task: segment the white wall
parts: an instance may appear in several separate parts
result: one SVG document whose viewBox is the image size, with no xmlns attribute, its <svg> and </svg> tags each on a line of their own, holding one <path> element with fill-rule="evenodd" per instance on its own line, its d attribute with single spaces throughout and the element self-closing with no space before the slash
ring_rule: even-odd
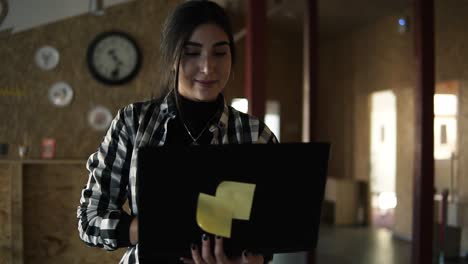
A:
<svg viewBox="0 0 468 264">
<path fill-rule="evenodd" d="M 36 27 L 68 18 L 75 16 L 84 14 L 89 12 L 89 8 L 90 0 L 16 0 L 12 1 L 8 1 L 9 10 L 5 20 L 0 27 L 0 31 L 7 29 L 12 29 L 12 33 L 16 33 Z M 113 5 L 124 3 L 133 0 L 104 0 L 104 7 L 109 7 Z"/>
</svg>

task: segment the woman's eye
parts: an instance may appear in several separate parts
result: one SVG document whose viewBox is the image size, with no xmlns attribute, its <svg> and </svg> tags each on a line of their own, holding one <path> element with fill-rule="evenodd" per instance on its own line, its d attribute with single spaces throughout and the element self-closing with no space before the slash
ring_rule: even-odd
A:
<svg viewBox="0 0 468 264">
<path fill-rule="evenodd" d="M 226 52 L 215 52 L 215 54 L 214 55 L 218 57 L 221 57 L 226 55 L 228 53 Z"/>
<path fill-rule="evenodd" d="M 189 56 L 197 56 L 201 54 L 198 52 L 185 52 L 184 55 Z"/>
</svg>

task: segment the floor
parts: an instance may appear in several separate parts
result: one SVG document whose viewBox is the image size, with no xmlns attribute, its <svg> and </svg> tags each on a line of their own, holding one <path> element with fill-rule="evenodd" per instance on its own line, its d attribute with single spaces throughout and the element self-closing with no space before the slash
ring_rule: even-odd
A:
<svg viewBox="0 0 468 264">
<path fill-rule="evenodd" d="M 317 251 L 317 264 L 335 264 L 333 263 L 345 264 L 411 264 L 411 243 L 393 237 L 391 232 L 387 229 L 383 228 L 343 227 L 322 226 Z M 445 264 L 468 264 L 468 261 L 460 260 L 445 261 Z"/>
</svg>

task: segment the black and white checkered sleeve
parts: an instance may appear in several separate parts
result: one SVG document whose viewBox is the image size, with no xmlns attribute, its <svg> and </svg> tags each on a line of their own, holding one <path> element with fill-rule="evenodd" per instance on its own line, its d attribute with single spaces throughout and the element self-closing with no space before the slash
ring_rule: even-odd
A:
<svg viewBox="0 0 468 264">
<path fill-rule="evenodd" d="M 107 250 L 114 250 L 120 247 L 129 246 L 129 228 L 132 217 L 125 212 L 122 207 L 126 199 L 130 164 L 132 152 L 132 136 L 134 129 L 132 120 L 128 120 L 132 115 L 130 106 L 122 110 L 120 110 L 112 122 L 102 142 L 97 151 L 90 156 L 87 163 L 87 169 L 89 172 L 89 178 L 86 185 L 81 192 L 80 205 L 77 210 L 78 228 L 80 237 L 87 245 L 103 248 Z"/>
<path fill-rule="evenodd" d="M 265 123 L 261 122 L 259 122 L 259 126 L 258 131 L 259 129 L 258 143 L 273 144 L 278 143 L 278 140 L 276 136 L 275 135 Z"/>
</svg>

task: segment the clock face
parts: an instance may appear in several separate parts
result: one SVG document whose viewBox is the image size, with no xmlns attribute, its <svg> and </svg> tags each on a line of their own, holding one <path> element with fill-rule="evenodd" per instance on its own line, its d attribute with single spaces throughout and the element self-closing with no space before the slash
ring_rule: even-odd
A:
<svg viewBox="0 0 468 264">
<path fill-rule="evenodd" d="M 110 85 L 117 85 L 127 83 L 135 77 L 139 70 L 141 63 L 141 53 L 136 43 L 128 34 L 121 32 L 106 32 L 97 36 L 89 46 L 87 59 L 89 68 L 93 76 L 100 82 Z"/>
</svg>

